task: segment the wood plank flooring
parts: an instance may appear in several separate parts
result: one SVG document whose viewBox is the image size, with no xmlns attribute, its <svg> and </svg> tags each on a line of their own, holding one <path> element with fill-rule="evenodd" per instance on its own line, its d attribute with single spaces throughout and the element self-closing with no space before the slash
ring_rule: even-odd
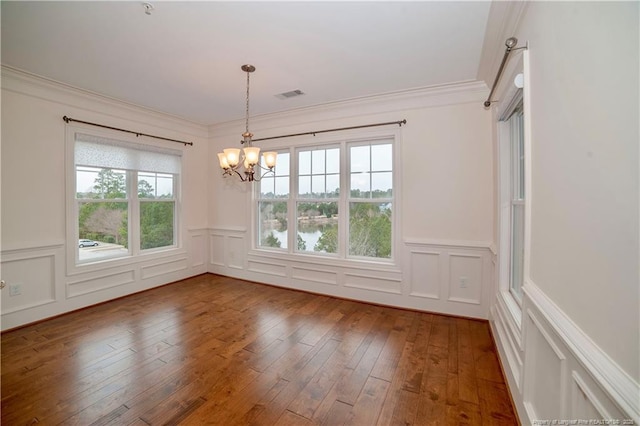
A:
<svg viewBox="0 0 640 426">
<path fill-rule="evenodd" d="M 1 335 L 1 425 L 45 424 L 50 425 L 179 425 L 517 425 L 487 322 L 395 309 L 272 287 L 209 274 L 120 299 L 9 332 Z"/>
</svg>

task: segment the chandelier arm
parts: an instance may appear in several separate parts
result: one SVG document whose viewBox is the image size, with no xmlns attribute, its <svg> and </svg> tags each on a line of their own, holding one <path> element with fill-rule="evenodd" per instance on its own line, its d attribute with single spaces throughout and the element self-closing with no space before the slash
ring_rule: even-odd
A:
<svg viewBox="0 0 640 426">
<path fill-rule="evenodd" d="M 241 180 L 243 182 L 247 181 L 247 178 L 244 178 L 235 168 L 228 170 L 227 174 L 232 175 L 232 171 L 233 172 L 238 175 L 238 176 Z"/>
<path fill-rule="evenodd" d="M 273 170 L 268 170 L 258 178 L 254 178 L 253 180 L 257 182 L 260 182 L 266 175 L 270 173 L 274 173 L 275 175 L 275 171 Z"/>
<path fill-rule="evenodd" d="M 273 172 L 275 171 L 273 170 L 275 167 L 276 166 L 270 167 L 265 167 L 258 163 L 253 167 L 257 167 L 256 166 L 262 169 L 268 171 L 264 173 Z"/>
</svg>

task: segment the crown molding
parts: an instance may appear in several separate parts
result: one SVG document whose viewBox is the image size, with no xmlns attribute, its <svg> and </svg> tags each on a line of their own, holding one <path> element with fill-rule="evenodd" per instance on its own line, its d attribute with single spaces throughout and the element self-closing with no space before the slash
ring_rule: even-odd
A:
<svg viewBox="0 0 640 426">
<path fill-rule="evenodd" d="M 108 115 L 129 121 L 137 122 L 144 125 L 153 124 L 154 128 L 159 128 L 203 138 L 207 138 L 207 128 L 205 124 L 195 122 L 176 116 L 124 101 L 70 85 L 5 65 L 1 65 L 1 83 L 2 89 L 71 107 L 104 115 Z"/>
<path fill-rule="evenodd" d="M 481 81 L 465 81 L 449 84 L 425 87 L 350 99 L 255 116 L 251 117 L 251 123 L 254 130 L 260 129 L 260 137 L 268 137 L 270 129 L 278 130 L 286 126 L 306 124 L 331 120 L 360 117 L 377 114 L 385 114 L 423 108 L 438 107 L 447 105 L 477 102 L 480 107 L 489 90 L 486 84 Z M 238 129 L 242 129 L 246 121 L 242 119 L 216 124 L 209 126 L 209 137 L 216 137 L 225 136 L 238 133 Z"/>
<path fill-rule="evenodd" d="M 491 5 L 485 33 L 484 41 L 476 80 L 485 82 L 488 87 L 491 87 L 496 74 L 505 51 L 505 42 L 507 38 L 518 35 L 516 34 L 529 2 L 525 0 L 516 0 L 514 1 L 493 1 Z"/>
</svg>

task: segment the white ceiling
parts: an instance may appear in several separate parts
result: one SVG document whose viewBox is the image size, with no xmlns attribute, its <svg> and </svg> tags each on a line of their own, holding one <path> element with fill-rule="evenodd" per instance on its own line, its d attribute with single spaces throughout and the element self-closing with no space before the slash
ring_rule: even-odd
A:
<svg viewBox="0 0 640 426">
<path fill-rule="evenodd" d="M 239 69 L 242 64 L 251 63 L 258 69 L 251 76 L 251 116 L 373 95 L 476 79 L 490 7 L 489 1 L 457 2 L 170 2 L 153 1 L 153 13 L 147 16 L 142 2 L 15 2 L 1 1 L 1 54 L 2 64 L 84 89 L 205 124 L 213 124 L 244 118 L 246 75 Z M 284 100 L 274 95 L 297 89 L 306 95 Z"/>
</svg>

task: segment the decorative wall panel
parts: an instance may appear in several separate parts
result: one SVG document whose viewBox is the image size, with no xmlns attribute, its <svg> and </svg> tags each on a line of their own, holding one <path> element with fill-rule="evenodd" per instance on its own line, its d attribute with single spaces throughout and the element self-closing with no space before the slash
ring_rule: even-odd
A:
<svg viewBox="0 0 640 426">
<path fill-rule="evenodd" d="M 272 262 L 268 262 L 253 260 L 248 260 L 248 271 L 260 274 L 267 274 L 280 277 L 287 277 L 287 269 L 286 265 Z"/>
<path fill-rule="evenodd" d="M 80 279 L 75 279 L 67 283 L 67 297 L 71 298 L 102 290 L 120 286 L 128 284 L 132 284 L 136 282 L 135 272 L 132 268 L 121 272 L 94 274 L 86 275 Z"/>
<path fill-rule="evenodd" d="M 404 243 L 394 264 L 389 263 L 339 259 L 326 256 L 315 257 L 272 250 L 250 250 L 247 241 L 249 237 L 246 230 L 217 228 L 209 230 L 211 252 L 208 272 L 290 288 L 375 303 L 412 309 L 478 318 L 488 318 L 488 295 L 493 265 L 489 245 L 456 241 L 449 245 L 444 241 L 433 242 L 412 240 Z"/>
<path fill-rule="evenodd" d="M 449 290 L 448 301 L 480 305 L 482 302 L 483 267 L 482 256 L 478 255 L 457 253 L 449 253 L 449 277 L 448 288 Z"/>
<path fill-rule="evenodd" d="M 217 233 L 210 233 L 209 235 L 210 259 L 209 263 L 213 265 L 222 266 L 222 267 L 226 266 L 225 261 L 225 236 L 221 234 Z"/>
<path fill-rule="evenodd" d="M 50 250 L 43 250 L 36 249 L 27 251 L 19 251 L 11 253 L 3 253 L 1 266 L 2 278 L 7 285 L 2 291 L 2 314 L 4 315 L 50 303 L 55 302 L 56 298 L 56 254 Z"/>
<path fill-rule="evenodd" d="M 144 280 L 163 275 L 165 275 L 184 270 L 188 269 L 187 261 L 187 257 L 175 259 L 157 261 L 152 264 L 141 265 L 141 279 Z"/>
<path fill-rule="evenodd" d="M 302 280 L 324 284 L 334 285 L 338 285 L 338 275 L 336 271 L 325 269 L 316 269 L 307 267 L 295 266 L 292 269 L 292 278 L 296 280 Z"/>
<path fill-rule="evenodd" d="M 419 297 L 423 297 L 433 299 L 440 299 L 441 273 L 440 263 L 441 257 L 439 252 L 420 251 L 413 249 L 410 252 L 410 272 L 411 282 L 409 295 Z"/>
<path fill-rule="evenodd" d="M 530 279 L 525 283 L 522 310 L 525 314 L 521 330 L 515 329 L 516 321 L 510 320 L 514 313 L 505 302 L 508 295 L 499 294 L 491 312 L 491 325 L 513 398 L 518 410 L 522 424 L 532 424 L 556 420 L 558 424 L 581 421 L 585 424 L 640 424 L 640 385 L 635 382 L 577 327 Z M 522 349 L 518 343 L 518 336 L 522 336 Z"/>
</svg>

